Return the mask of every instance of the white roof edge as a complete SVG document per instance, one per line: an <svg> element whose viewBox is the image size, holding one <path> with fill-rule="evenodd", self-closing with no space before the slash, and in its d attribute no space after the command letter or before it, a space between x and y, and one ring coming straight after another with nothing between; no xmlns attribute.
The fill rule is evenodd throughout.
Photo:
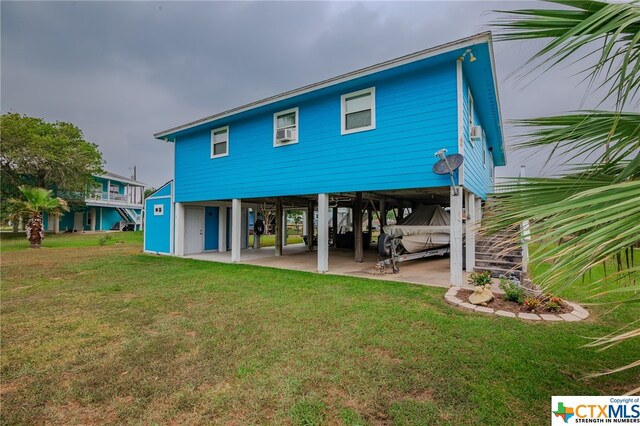
<svg viewBox="0 0 640 426"><path fill-rule="evenodd" d="M420 60L435 56L485 41L491 41L491 32L487 31L467 37L406 55L321 81L295 89L238 107L178 126L154 134L155 139L160 139L170 134L188 129L233 115L313 91L338 84L375 73ZM495 67L492 60L492 67L494 71L494 84L495 82Z"/></svg>
<svg viewBox="0 0 640 426"><path fill-rule="evenodd" d="M496 96L496 100L498 112L498 117L500 130L501 142L501 146L504 157L504 162L506 166L507 160L507 154L505 141L503 124L500 99L498 86L497 81L496 68L495 64L493 46L491 33L489 31L488 35L489 43L488 42L489 49L489 53Z"/></svg>
<svg viewBox="0 0 640 426"><path fill-rule="evenodd" d="M131 179L129 179L124 177L120 177L104 175L93 175L95 176L103 179L112 180L120 182L132 184L134 185L147 187L148 185L145 183Z"/></svg>
<svg viewBox="0 0 640 426"><path fill-rule="evenodd" d="M162 185L147 197L144 199L150 199L158 192L167 186L173 183L173 178Z"/></svg>

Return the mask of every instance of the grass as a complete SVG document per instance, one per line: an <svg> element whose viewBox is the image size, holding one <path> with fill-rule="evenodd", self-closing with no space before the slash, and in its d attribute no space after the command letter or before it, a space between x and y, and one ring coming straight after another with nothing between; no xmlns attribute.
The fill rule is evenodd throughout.
<svg viewBox="0 0 640 426"><path fill-rule="evenodd" d="M260 238L261 247L271 247L275 246L275 235L262 235ZM287 244L296 244L304 242L302 235L287 235ZM254 236L250 234L249 239L249 247L253 246Z"/></svg>
<svg viewBox="0 0 640 426"><path fill-rule="evenodd" d="M594 307L591 319L578 323L527 323L520 320L471 314L443 303L444 289L406 284L191 260L142 254L140 233L123 233L100 247L95 236L75 235L48 238L41 250L26 250L27 240L2 240L2 307L1 424L65 423L146 423L284 424L305 425L328 424L426 424L549 424L551 395L618 395L640 384L637 370L585 381L584 373L629 363L638 357L638 344L629 341L603 353L579 347L591 338L609 333L640 316L638 308L628 304L608 313L608 307ZM573 299L580 299L580 291L572 290Z"/></svg>

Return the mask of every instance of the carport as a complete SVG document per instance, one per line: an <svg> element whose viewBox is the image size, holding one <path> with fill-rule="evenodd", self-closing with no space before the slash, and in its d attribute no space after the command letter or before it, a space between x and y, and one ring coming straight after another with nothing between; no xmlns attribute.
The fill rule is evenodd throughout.
<svg viewBox="0 0 640 426"><path fill-rule="evenodd" d="M339 193L209 201L194 203L176 203L176 255L205 260L251 264L289 269L358 276L445 286L464 284L463 257L466 257L466 271L473 271L475 264L475 245L476 223L480 221L481 199L461 186L455 191L450 187L437 187L384 191L361 191ZM386 225L387 212L393 211L398 220L420 204L438 204L450 207L451 221L450 227L451 239L450 256L418 260L404 263L399 274L378 274L375 267L378 257L375 246L367 243L370 239L373 221L377 219L381 227ZM259 249L248 248L248 208L256 209L262 206L275 206L275 246ZM215 234L218 241L216 250L184 251L186 247L194 246L188 239L199 236L207 238L205 219L201 226L189 219L189 213L198 208L210 216L214 207L218 217ZM307 244L285 245L286 233L285 211L289 209L303 210L305 214L304 224L307 236L314 236L317 242L317 249L314 245L314 238L307 238ZM338 208L352 208L353 227L351 233L336 235L338 227ZM352 248L339 248L344 247L345 239L352 239ZM463 235L466 240L466 249L463 254ZM313 219L317 211L316 226Z"/></svg>

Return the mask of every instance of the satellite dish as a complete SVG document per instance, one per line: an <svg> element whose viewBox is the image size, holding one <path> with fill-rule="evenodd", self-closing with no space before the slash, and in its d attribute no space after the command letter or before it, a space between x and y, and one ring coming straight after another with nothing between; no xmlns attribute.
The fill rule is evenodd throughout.
<svg viewBox="0 0 640 426"><path fill-rule="evenodd" d="M449 174L459 168L462 164L464 159L463 155L459 154L452 154L438 160L434 165L432 169L434 173L440 175L444 175Z"/></svg>
<svg viewBox="0 0 640 426"><path fill-rule="evenodd" d="M433 166L432 170L436 174L440 175L444 175L449 174L451 182L451 186L453 190L454 195L458 196L458 191L456 186L453 172L461 166L463 162L463 155L457 154L446 155L447 151L444 148L435 153L435 156L441 158Z"/></svg>

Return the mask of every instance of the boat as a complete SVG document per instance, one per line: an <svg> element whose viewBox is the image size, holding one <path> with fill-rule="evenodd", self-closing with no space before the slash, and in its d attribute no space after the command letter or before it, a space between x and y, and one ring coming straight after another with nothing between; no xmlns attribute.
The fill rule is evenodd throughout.
<svg viewBox="0 0 640 426"><path fill-rule="evenodd" d="M417 253L450 245L450 214L440 205L426 205L422 204L413 210L411 214L394 225L383 226L383 230L390 238L397 239L406 252L411 253Z"/></svg>

